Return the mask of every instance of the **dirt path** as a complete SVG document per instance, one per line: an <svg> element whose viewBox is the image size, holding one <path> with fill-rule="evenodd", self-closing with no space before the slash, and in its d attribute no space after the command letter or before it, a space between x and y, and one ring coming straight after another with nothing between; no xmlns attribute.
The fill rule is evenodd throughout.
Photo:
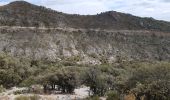
<svg viewBox="0 0 170 100"><path fill-rule="evenodd" d="M39 100L77 100L82 99L88 97L89 92L89 88L87 87L81 87L83 88L75 89L75 94L59 94L43 95L38 95L42 98ZM6 92L0 93L0 100L15 100L15 98L22 95L25 96L32 96L35 94L26 94L16 95L12 94L16 91L21 90L27 89L25 88L17 88L15 87L9 90L4 91Z"/></svg>
<svg viewBox="0 0 170 100"><path fill-rule="evenodd" d="M13 92L18 91L25 90L27 88L20 88L14 87L11 89L7 90L4 92L0 93L0 96L5 95L5 96L8 95L13 94Z"/></svg>
<svg viewBox="0 0 170 100"><path fill-rule="evenodd" d="M6 28L15 29L33 29L48 30L55 30L59 29L57 30L71 31L80 31L78 30L83 31L88 31L86 30L90 31L88 30L93 31L99 32L97 31L111 32L145 32L143 31L148 32L150 31L144 30L108 30L94 29L85 29L81 28L77 29L78 28L74 28L64 27L66 28L57 27L51 28L53 27L28 27L14 26L0 26L0 29Z"/></svg>

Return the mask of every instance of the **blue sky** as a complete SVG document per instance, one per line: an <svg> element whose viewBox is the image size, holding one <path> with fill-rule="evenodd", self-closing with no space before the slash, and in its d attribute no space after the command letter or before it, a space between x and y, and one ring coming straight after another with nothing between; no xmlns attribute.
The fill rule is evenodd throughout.
<svg viewBox="0 0 170 100"><path fill-rule="evenodd" d="M37 5L41 5L55 10L67 13L74 14L81 14L85 15L90 14L90 15L112 10L121 12L128 13L138 16L145 17L152 17L156 19L170 21L170 0L24 0ZM16 0L0 0L0 5L3 5Z"/></svg>

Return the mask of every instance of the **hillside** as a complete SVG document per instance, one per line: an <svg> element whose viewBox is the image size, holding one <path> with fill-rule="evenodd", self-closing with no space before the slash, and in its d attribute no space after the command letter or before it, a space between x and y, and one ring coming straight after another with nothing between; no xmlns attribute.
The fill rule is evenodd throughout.
<svg viewBox="0 0 170 100"><path fill-rule="evenodd" d="M170 26L170 22L161 21L150 18L143 18L114 11L105 12L97 15L73 15L55 11L41 6L37 6L24 1L16 1L0 7L0 100L114 100L170 100Z"/></svg>
<svg viewBox="0 0 170 100"><path fill-rule="evenodd" d="M33 26L38 27L42 26L49 27L68 27L77 28L96 29L107 29L112 30L116 29L121 30L147 30L166 31L170 31L170 23L168 22L162 21L158 21L154 19L150 18L142 18L138 17L128 14L121 13L114 11L105 12L97 15L72 15L59 12L40 6L37 6L24 1L16 1L7 5L0 7L0 25L6 26Z"/></svg>
<svg viewBox="0 0 170 100"><path fill-rule="evenodd" d="M103 13L96 15L72 15L66 14L42 7L30 4L24 1L16 1L4 6L0 7L0 51L10 54L17 57L25 57L36 60L41 60L39 59L54 61L58 61L69 58L70 59L77 63L90 64L112 63L121 59L126 60L170 60L170 22L159 21L149 18L142 18L127 14L125 14L113 11Z"/></svg>
<svg viewBox="0 0 170 100"><path fill-rule="evenodd" d="M12 54L13 56L30 58L36 60L40 59L49 60L53 61L66 59L68 58L73 60L73 62L83 63L98 64L117 61L118 59L129 60L170 60L170 34L166 33L159 32L145 31L137 31L123 30L107 31L93 30L77 29L69 28L65 29L59 28L52 29L44 28L20 27L0 27L0 50L4 52Z"/></svg>

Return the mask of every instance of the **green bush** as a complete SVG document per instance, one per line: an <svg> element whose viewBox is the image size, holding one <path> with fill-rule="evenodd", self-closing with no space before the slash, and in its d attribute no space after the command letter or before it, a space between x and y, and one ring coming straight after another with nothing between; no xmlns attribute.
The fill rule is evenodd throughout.
<svg viewBox="0 0 170 100"><path fill-rule="evenodd" d="M57 83L56 81L56 85L57 85L61 88L63 93L73 93L74 89L79 85L79 76L77 72L73 69L62 69L60 70L55 74L58 79Z"/></svg>
<svg viewBox="0 0 170 100"><path fill-rule="evenodd" d="M91 91L92 91L93 95L96 95L103 96L108 89L108 87L107 80L108 82L106 75L103 73L101 71L98 67L92 67L87 70L86 71L84 77L84 82L86 83L83 83L87 86L89 86Z"/></svg>
<svg viewBox="0 0 170 100"><path fill-rule="evenodd" d="M91 97L89 97L83 100L100 100L99 96L95 95Z"/></svg>
<svg viewBox="0 0 170 100"><path fill-rule="evenodd" d="M114 91L109 91L107 94L107 99L105 100L120 100L119 97L118 93Z"/></svg>
<svg viewBox="0 0 170 100"><path fill-rule="evenodd" d="M29 87L33 85L34 84L36 84L36 82L34 78L36 78L32 76L28 78L27 78L21 82L23 83L20 84L20 86L25 87Z"/></svg>
<svg viewBox="0 0 170 100"><path fill-rule="evenodd" d="M1 84L0 86L0 93L4 92L5 90L5 89Z"/></svg>
<svg viewBox="0 0 170 100"><path fill-rule="evenodd" d="M20 90L17 91L16 92L15 90L14 95L22 94L24 93Z"/></svg>
<svg viewBox="0 0 170 100"><path fill-rule="evenodd" d="M27 61L21 61L17 58L12 57L4 53L3 53L1 54L0 55L0 84L4 86L6 88L11 88L11 87L19 85L20 82L21 84L21 81L25 79L30 73L28 73L28 70L29 68L25 62Z"/></svg>
<svg viewBox="0 0 170 100"><path fill-rule="evenodd" d="M37 77L36 81L37 80L39 84L43 85L44 89L44 92L48 92L50 89L50 91L52 90L56 90L60 89L63 93L73 93L75 88L78 86L79 86L80 82L79 77L81 76L78 73L78 71L76 71L76 68L68 67L70 68L62 68L58 70L56 70L52 72L50 71L45 74L38 77Z"/></svg>
<svg viewBox="0 0 170 100"><path fill-rule="evenodd" d="M149 63L149 64L146 63L141 67L136 70L133 74L131 78L129 78L128 82L126 84L126 89L132 93L134 93L137 99L143 96L149 100L166 100L170 99L168 97L170 93L170 64L168 63L167 63L162 62L153 64Z"/></svg>

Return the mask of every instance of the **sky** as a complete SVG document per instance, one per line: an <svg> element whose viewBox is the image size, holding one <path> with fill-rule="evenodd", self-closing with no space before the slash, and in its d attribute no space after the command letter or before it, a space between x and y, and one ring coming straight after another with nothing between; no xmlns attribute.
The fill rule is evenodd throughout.
<svg viewBox="0 0 170 100"><path fill-rule="evenodd" d="M34 4L43 6L62 12L72 14L91 15L98 14L102 12L109 11L116 11L125 13L129 13L137 16L146 17L152 17L156 19L161 20L170 21L170 0L24 0ZM10 3L8 2L16 1L14 0L0 0L0 5L4 5Z"/></svg>

